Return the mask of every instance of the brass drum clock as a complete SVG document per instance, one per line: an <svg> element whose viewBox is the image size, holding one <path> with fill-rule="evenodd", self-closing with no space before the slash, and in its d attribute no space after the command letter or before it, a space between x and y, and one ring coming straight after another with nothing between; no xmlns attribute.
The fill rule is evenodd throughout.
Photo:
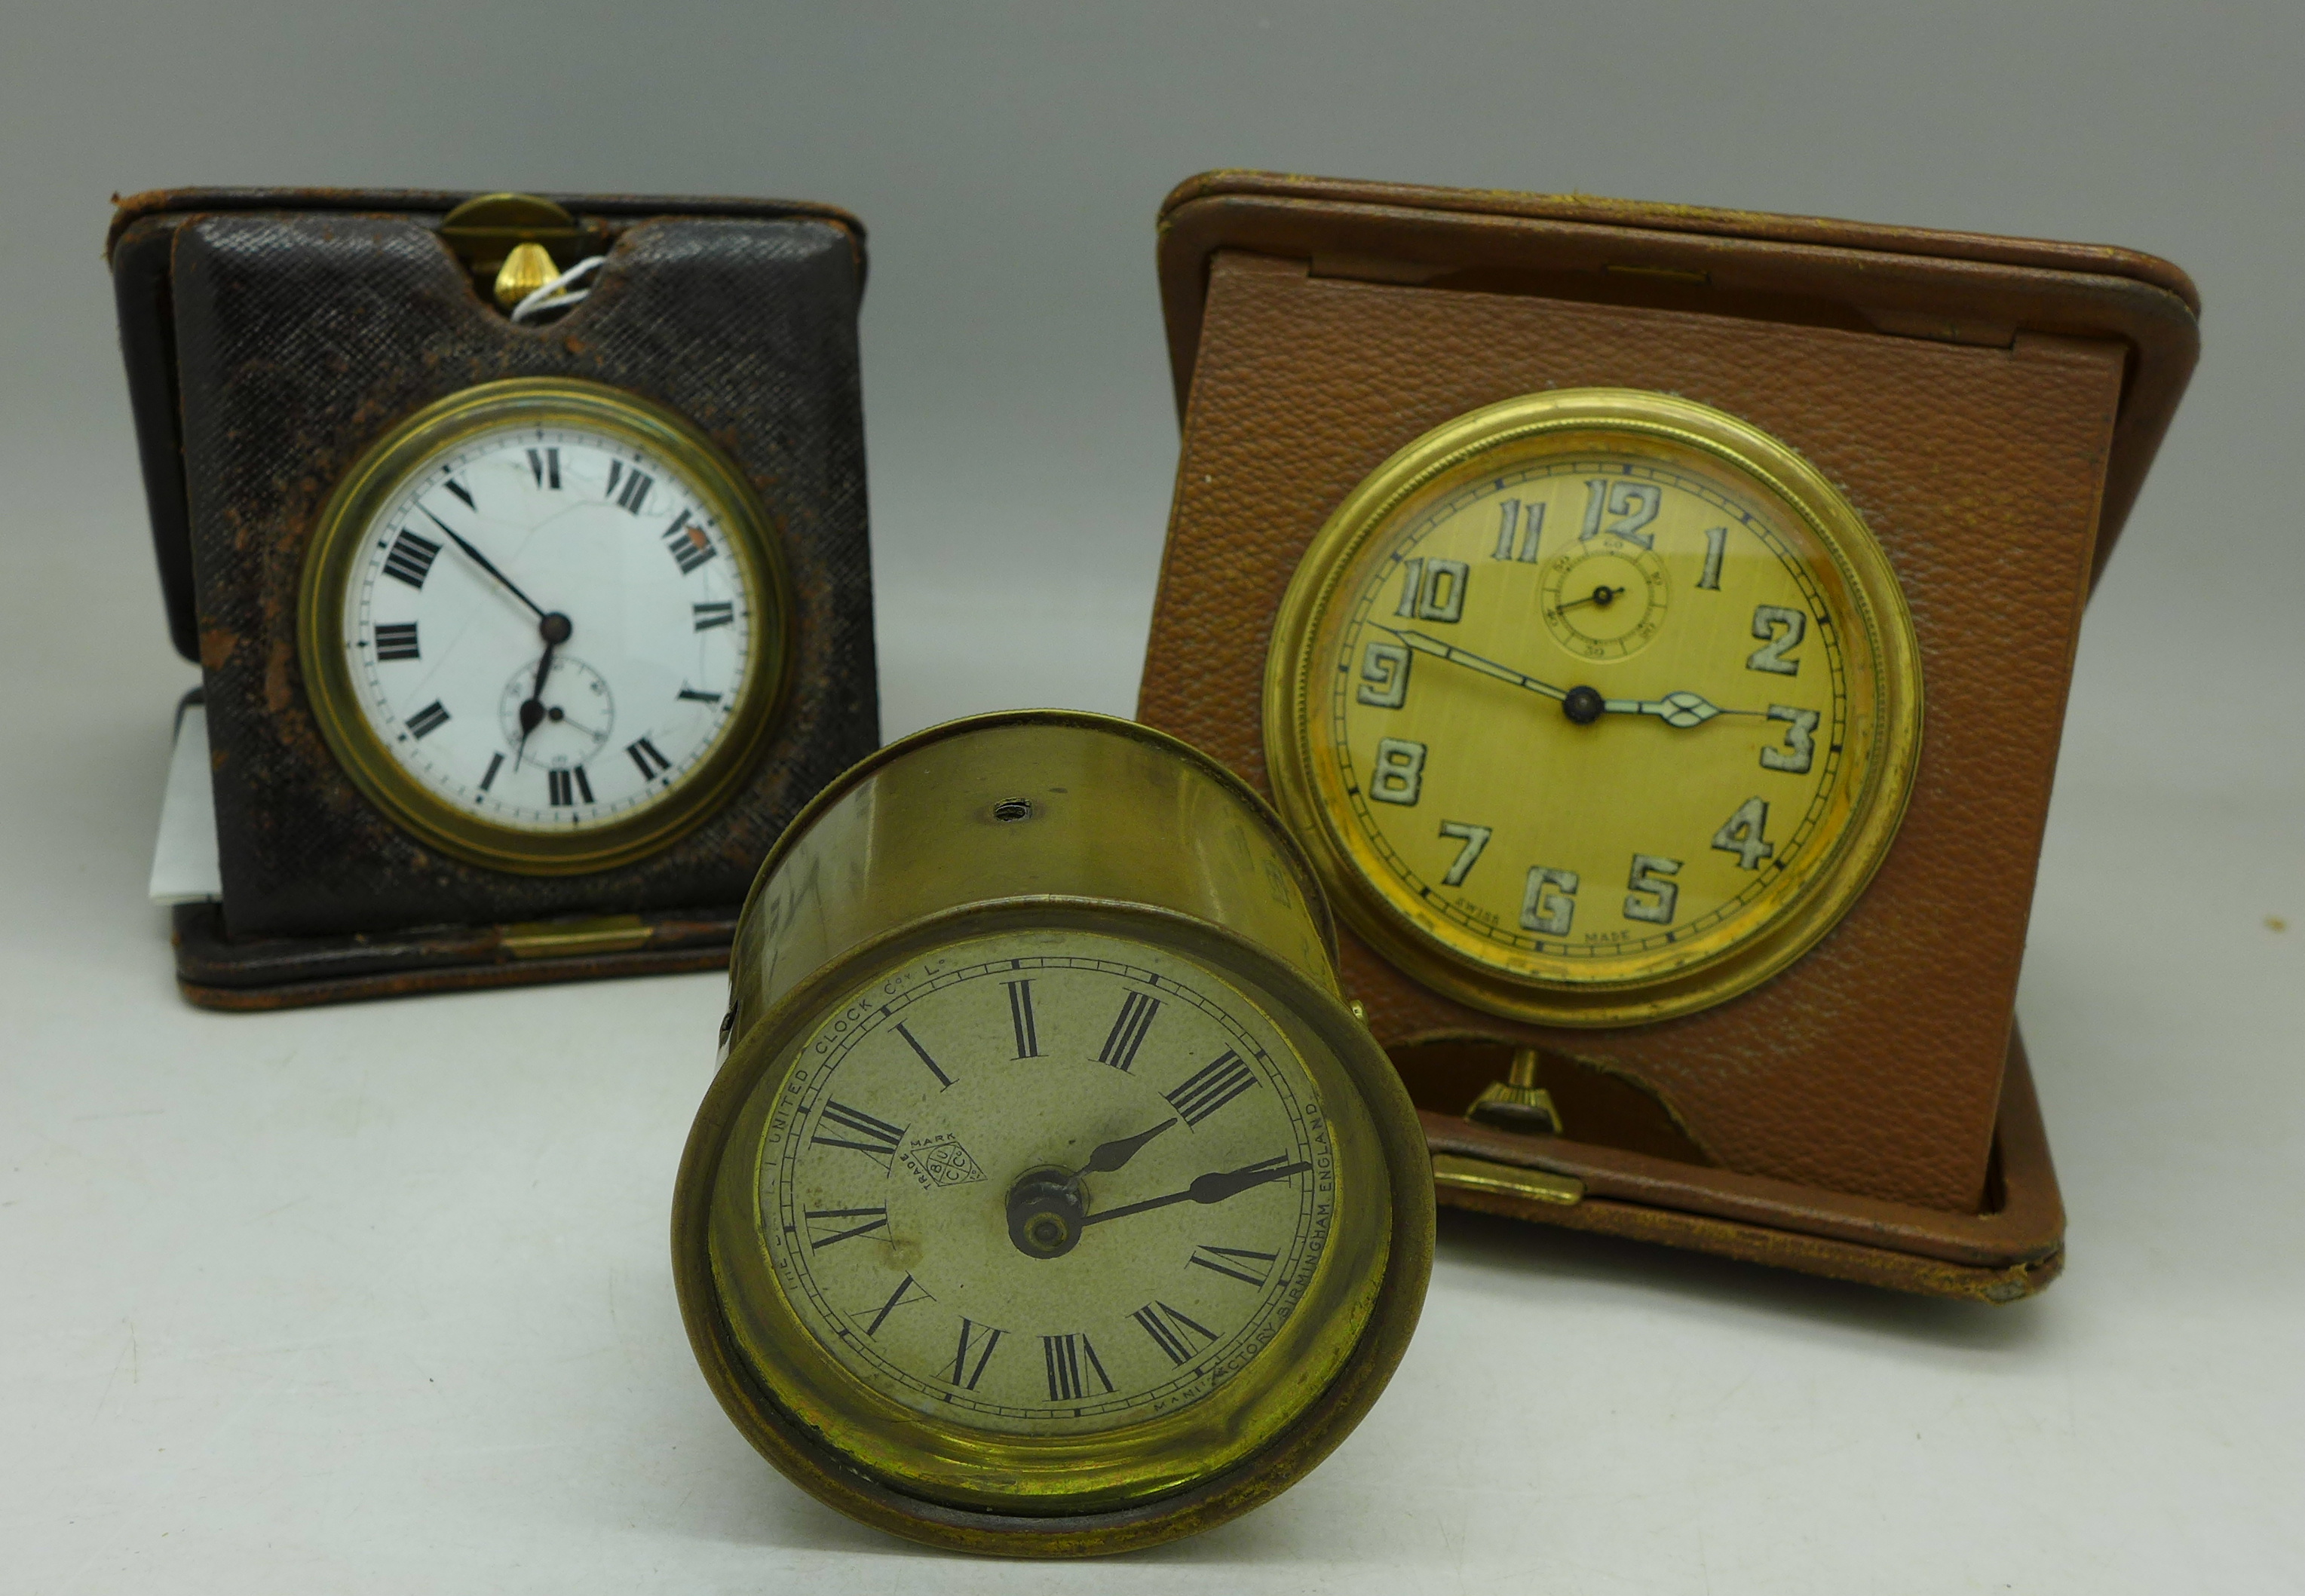
<svg viewBox="0 0 2305 1596"><path fill-rule="evenodd" d="M1583 388L1511 399L1463 415L1403 448L1344 500L1309 548L1279 613L1265 685L1265 748L1277 798L1355 930L1418 980L1487 1012L1556 1025L1622 1025L1687 1013L1750 988L1789 964L1826 932L1864 888L1896 832L1918 755L1923 694L1912 624L1893 573L1860 517L1823 476L1781 441L1724 412L1659 393Z"/></svg>
<svg viewBox="0 0 2305 1596"><path fill-rule="evenodd" d="M346 771L371 799L435 847L483 865L535 874L596 870L643 855L707 815L744 770L770 725L785 675L789 599L765 513L741 475L711 444L669 410L604 385L563 378L520 378L483 385L425 408L382 439L346 478L325 511L305 561L299 642L318 722Z"/></svg>
<svg viewBox="0 0 2305 1596"><path fill-rule="evenodd" d="M933 1544L1020 1555L1082 1555L1148 1544L1213 1525L1282 1490L1343 1438L1382 1388L1413 1328L1429 1270L1433 1208L1428 1160L1408 1099L1382 1051L1337 990L1325 904L1302 856L1256 797L1223 769L1156 732L1093 716L1020 712L931 729L868 759L805 811L766 864L738 933L724 1064L693 1128L675 1200L675 1270L696 1354L731 1416L768 1458L818 1497L865 1521Z"/></svg>

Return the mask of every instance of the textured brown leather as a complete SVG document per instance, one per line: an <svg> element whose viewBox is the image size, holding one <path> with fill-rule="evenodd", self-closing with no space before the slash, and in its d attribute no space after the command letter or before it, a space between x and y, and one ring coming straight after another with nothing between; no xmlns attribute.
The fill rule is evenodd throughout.
<svg viewBox="0 0 2305 1596"><path fill-rule="evenodd" d="M1738 1177L1552 1138L1505 1135L1446 1115L1421 1114L1433 1150L1569 1176L1584 1183L1584 1200L1567 1205L1497 1192L1441 1188L1442 1203L1521 1219L1643 1240L1900 1290L2002 1303L2038 1293L2063 1270L2064 1212L2022 1045L2012 1036L1985 1208L1978 1214L1955 1216L1749 1177Z"/></svg>
<svg viewBox="0 0 2305 1596"><path fill-rule="evenodd" d="M1508 286L1515 292L2007 347L2019 327L2111 340L2127 346L2130 366L2108 459L2094 568L2101 572L2198 360L2199 299L2190 276L2168 261L2121 248L1570 195L1518 195L1220 170L1187 180L1170 194L1161 210L1161 278L1179 419L1187 411L1211 257L1222 249L1311 261L1315 274L1450 287Z"/></svg>
<svg viewBox="0 0 2305 1596"><path fill-rule="evenodd" d="M1595 267L1566 288L1590 231L1625 232L1625 207L1605 223L1478 214L1487 287L1439 286L1431 215L1376 190L1361 200L1316 194L1289 218L1308 250L1296 259L1216 250L1195 321L1190 406L1138 711L1143 720L1196 743L1263 787L1260 697L1271 621L1305 546L1344 495L1391 454L1439 423L1491 401L1551 387L1620 386L1674 392L1740 415L1800 450L1850 497L1885 548L1910 600L1921 647L1927 705L1921 760L1906 821L1874 885L1831 935L1785 974L1715 1009L1659 1025L1598 1032L1522 1027L1417 988L1353 937L1344 938L1344 977L1387 1046L1453 1034L1522 1040L1602 1060L1657 1091L1726 1172L1970 1217L1984 1192L2037 853L2108 461L2121 425L2148 456L2190 364L2190 344L2162 327L2158 396L2127 384L2139 346L2128 338L2066 335L2103 323L2085 283L2062 313L2030 257L1949 259L1940 234L1932 251L1843 267L1912 284L1905 308L1937 335L1892 334L1815 293L1816 250L1757 227L1697 242L1740 247L1740 277L1720 310L1697 309L1714 280L1635 279L1626 294ZM2124 275L2119 291L2191 327L2181 273L2157 283ZM1209 243L1194 216L1171 211L1163 263ZM1763 256L1785 253L1790 288L1772 300ZM1323 207L1362 252L1323 248ZM1366 280L1404 275L1422 250L1422 284ZM1443 223L1465 228L1467 196Z"/></svg>

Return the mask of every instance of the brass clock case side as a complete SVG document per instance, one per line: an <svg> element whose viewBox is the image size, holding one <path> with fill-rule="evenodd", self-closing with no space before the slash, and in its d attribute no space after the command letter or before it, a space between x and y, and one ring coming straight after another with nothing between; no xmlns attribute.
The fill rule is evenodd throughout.
<svg viewBox="0 0 2305 1596"><path fill-rule="evenodd" d="M1180 739L1139 723L1086 710L1015 709L974 716L931 726L882 746L828 784L789 823L764 859L741 912L729 967L737 1036L778 1001L798 971L835 957L892 921L1009 894L1003 872L1038 864L1005 861L999 850L1023 843L1059 860L1065 895L1177 909L1232 930L1280 953L1310 979L1338 991L1336 922L1309 853L1263 796L1221 763ZM849 847L870 847L883 875L868 894L856 878L837 876L839 856ZM971 817L971 847L954 849L936 808L956 803ZM1133 796L1120 812L1084 799L1093 784L1125 781ZM1227 837L1225 848L1178 849L1177 839L1190 833ZM1027 821L1002 822L994 807L1018 799L1033 806ZM762 944L771 937L807 948L804 959L770 954ZM943 743L947 756L916 758ZM1163 782L1163 767L1182 778Z"/></svg>
<svg viewBox="0 0 2305 1596"><path fill-rule="evenodd" d="M1660 1021L1713 1006L1765 981L1804 955L1852 908L1884 861L1901 821L1918 766L1924 710L1919 649L1909 610L1887 556L1854 507L1821 472L1790 447L1729 413L1671 395L1632 389L1587 388L1527 395L1465 413L1403 447L1347 495L1309 545L1275 616L1261 701L1263 739L1276 807L1307 849L1340 917L1389 961L1421 983L1484 1011L1524 1022L1573 1027L1621 1026ZM1827 555L1870 647L1877 752L1849 801L1851 818L1799 893L1761 926L1739 933L1708 956L1663 976L1565 981L1506 972L1451 947L1392 904L1355 857L1355 845L1322 795L1312 738L1318 670L1312 651L1359 553L1422 493L1518 442L1605 435L1693 452L1742 476L1795 516Z"/></svg>
<svg viewBox="0 0 2305 1596"><path fill-rule="evenodd" d="M608 870L654 853L702 823L732 794L758 758L782 710L794 665L793 593L770 514L736 466L690 424L660 404L606 385L572 378L523 377L481 384L424 407L386 433L341 480L321 514L304 558L298 600L297 639L306 697L324 739L353 785L394 821L427 845L471 863L518 874L567 875ZM721 735L690 777L653 805L625 819L562 834L496 826L446 802L406 774L358 707L345 651L342 599L370 521L397 488L433 457L481 431L512 422L580 426L603 431L649 449L677 467L724 530L760 618L758 641L738 701Z"/></svg>

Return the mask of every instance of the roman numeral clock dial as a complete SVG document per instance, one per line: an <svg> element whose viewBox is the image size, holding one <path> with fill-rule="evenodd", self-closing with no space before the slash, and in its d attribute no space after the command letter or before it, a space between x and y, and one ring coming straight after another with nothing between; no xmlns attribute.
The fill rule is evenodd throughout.
<svg viewBox="0 0 2305 1596"><path fill-rule="evenodd" d="M1209 968L1123 943L1034 935L972 943L911 972L784 1093L774 1112L760 1168L761 1232L779 1281L833 1355L898 1403L1019 1436L1093 1432L1190 1405L1255 1355L1287 1320L1321 1263L1335 1204L1335 1155L1314 1085L1290 1048L1246 998Z"/></svg>
<svg viewBox="0 0 2305 1596"><path fill-rule="evenodd" d="M1811 947L1854 902L1893 838L1918 752L1921 683L1912 625L1892 567L1857 511L1800 455L1741 420L1688 401L1625 390L1576 390L1512 400L1460 418L1406 448L1347 499L1308 550L1282 609L1267 673L1265 735L1276 794L1357 930L1414 977L1476 1006L1517 1018L1569 1024L1634 1023L1707 1006L1765 979Z"/></svg>
<svg viewBox="0 0 2305 1596"><path fill-rule="evenodd" d="M323 728L353 779L403 824L443 850L500 868L540 871L600 868L650 851L703 817L739 776L772 715L782 674L786 608L779 565L752 490L719 453L669 412L595 384L526 379L477 387L421 413L387 437L348 479L325 516L306 567L303 641L308 679Z"/></svg>

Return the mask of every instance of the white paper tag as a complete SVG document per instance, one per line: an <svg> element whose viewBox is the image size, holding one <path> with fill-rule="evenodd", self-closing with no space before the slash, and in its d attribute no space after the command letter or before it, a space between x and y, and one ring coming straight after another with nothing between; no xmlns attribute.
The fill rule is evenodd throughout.
<svg viewBox="0 0 2305 1596"><path fill-rule="evenodd" d="M190 704L180 712L166 781L149 883L150 901L158 904L215 901L221 897L220 870L204 707Z"/></svg>

